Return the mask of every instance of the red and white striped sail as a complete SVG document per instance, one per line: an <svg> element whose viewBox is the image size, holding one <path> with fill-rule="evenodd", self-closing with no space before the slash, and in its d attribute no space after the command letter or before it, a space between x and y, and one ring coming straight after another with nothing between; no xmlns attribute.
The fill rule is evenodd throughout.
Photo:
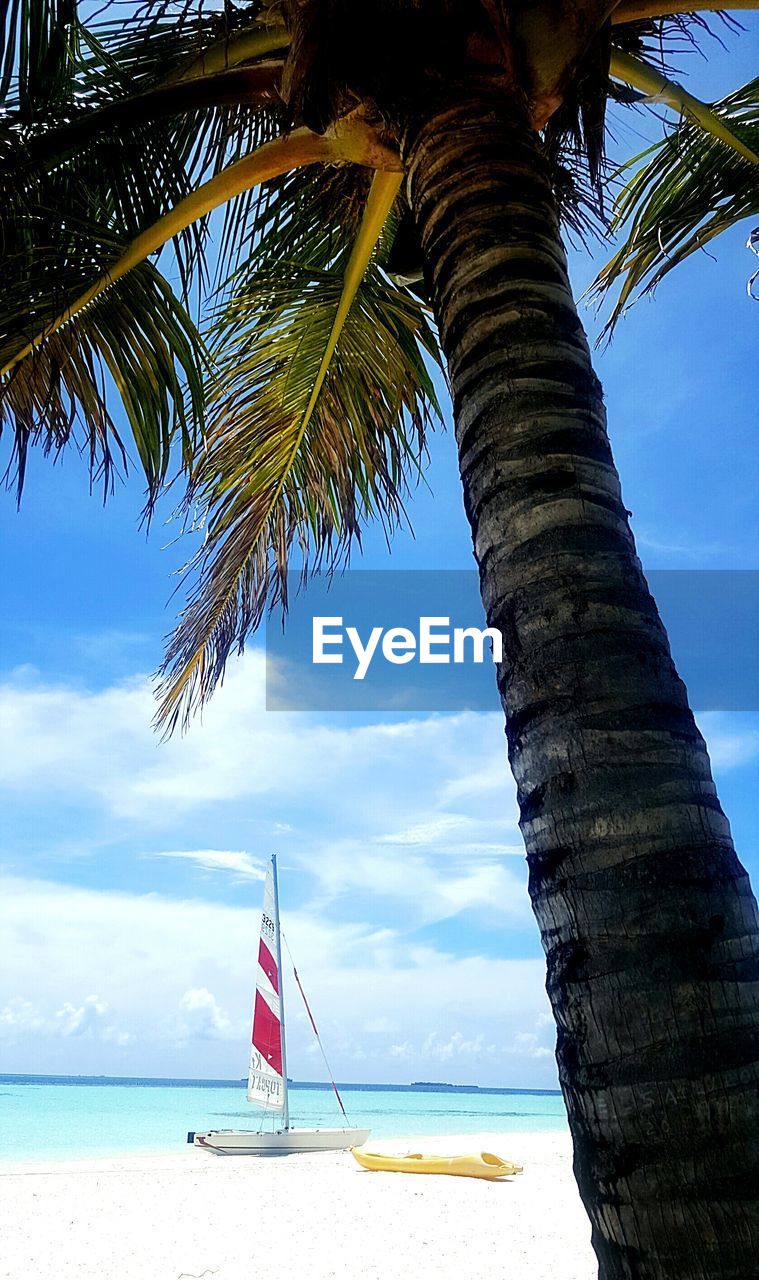
<svg viewBox="0 0 759 1280"><path fill-rule="evenodd" d="M259 947L251 1052L247 1092L247 1099L271 1111L283 1111L285 1103L283 1068L280 986L281 978L277 965L278 945L273 870L270 866L266 875Z"/></svg>

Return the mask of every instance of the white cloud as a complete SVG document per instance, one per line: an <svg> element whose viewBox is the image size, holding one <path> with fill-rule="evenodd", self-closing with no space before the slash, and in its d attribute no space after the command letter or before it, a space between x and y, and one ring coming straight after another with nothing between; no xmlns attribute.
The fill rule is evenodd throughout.
<svg viewBox="0 0 759 1280"><path fill-rule="evenodd" d="M526 874L521 863L513 866L496 856L484 856L482 852L470 853L467 848L437 862L434 851L410 852L402 847L357 847L355 842L343 840L321 844L311 851L310 871L317 883L322 906L345 895L359 893L376 901L392 899L396 911L403 909L420 924L431 924L450 919L467 911L475 911L495 921L508 921L514 924L531 925L531 912L526 885Z"/></svg>
<svg viewBox="0 0 759 1280"><path fill-rule="evenodd" d="M37 1031L44 1026L44 1020L41 1016L37 1007L29 1001L19 997L13 997L0 1011L0 1034L6 1037L15 1036L21 1032Z"/></svg>
<svg viewBox="0 0 759 1280"><path fill-rule="evenodd" d="M95 1039L120 1046L128 1045L133 1039L132 1034L111 1023L105 1023L103 1019L108 1010L108 1004L96 995L89 995L78 1005L66 1000L55 1012L43 1013L38 1004L21 997L13 997L0 1012L0 1037L7 1043L14 1044L33 1033L54 1037Z"/></svg>
<svg viewBox="0 0 759 1280"><path fill-rule="evenodd" d="M15 798L39 804L39 813L75 804L83 856L91 856L94 876L104 827L156 864L156 879L167 895L107 892L0 875L0 941L8 999L0 1012L0 1032L22 1071L42 1053L49 1069L236 1076L245 1070L255 962L256 912L201 899L223 887L222 877L256 888L271 841L276 839L287 908L288 884L298 882L301 910L285 914L286 931L338 1077L364 1075L378 1079L436 1078L435 1065L450 1063L451 1078L497 1084L554 1084L553 1025L547 1012L542 959L497 959L476 953L488 925L499 928L512 949L536 944L521 856L514 788L507 776L501 714L440 716L374 724L320 724L313 716L263 712L263 659L255 650L235 666L202 720L185 736L160 745L149 728L154 706L146 680L137 678L98 692L43 684L31 672L0 687L0 712L14 748L0 757L7 820ZM700 716L717 771L759 759L759 731L745 717ZM289 1001L292 1070L303 1077L314 1074L307 1021L294 996ZM61 868L75 851L70 839L61 849ZM129 864L120 864L121 883L128 883ZM216 835L218 816L232 821ZM205 815L212 837L199 828ZM257 826L241 827L254 813Z"/></svg>
<svg viewBox="0 0 759 1280"><path fill-rule="evenodd" d="M107 1011L108 1007L107 1003L102 1001L95 995L89 995L78 1008L68 1001L55 1013L55 1020L62 1036L77 1036L92 1035L99 1021Z"/></svg>
<svg viewBox="0 0 759 1280"><path fill-rule="evenodd" d="M519 1054L523 1054L531 1058L549 1058L553 1056L552 1050L548 1046L540 1044L538 1034L531 1032L520 1032L515 1036L513 1044L514 1051Z"/></svg>
<svg viewBox="0 0 759 1280"><path fill-rule="evenodd" d="M459 1031L455 1031L445 1042L433 1031L427 1038L421 1048L420 1057L441 1062L448 1062L454 1059L480 1059L484 1056L492 1057L498 1052L495 1044L487 1043L484 1034L480 1033L472 1039L468 1039Z"/></svg>
<svg viewBox="0 0 759 1280"><path fill-rule="evenodd" d="M256 912L195 899L175 900L159 895L99 891L0 875L0 950L4 957L4 980L16 998L0 1016L0 1027L11 1033L4 1055L8 1070L28 1070L30 1061L44 1060L49 1071L130 1074L241 1077L245 1070L255 971ZM339 922L308 911L287 914L288 939L336 1077L354 1080L361 1062L360 1075L403 1081L409 1079L409 1061L392 1046L413 1045L414 1077L421 1078L444 1059L462 1082L523 1085L524 1057L510 1048L518 1032L533 1027L546 1006L543 960L507 960L472 954L457 957L433 946L409 945L401 932L361 921ZM309 1056L312 1034L288 968L285 976L290 1070L298 1078L314 1078L319 1060ZM539 1080L549 1088L556 1079L549 1061ZM71 991L92 992L92 975L97 974L97 994L71 999Z"/></svg>
<svg viewBox="0 0 759 1280"><path fill-rule="evenodd" d="M724 541L714 540L706 540L696 541L686 534L679 540L663 538L647 532L645 528L638 526L635 533L635 538L638 545L654 551L682 557L701 568L705 559L718 559L723 562L739 553L741 549Z"/></svg>
<svg viewBox="0 0 759 1280"><path fill-rule="evenodd" d="M716 712L699 713L697 718L699 727L705 738L711 761L715 772L724 771L742 766L759 759L759 730L745 724L743 716Z"/></svg>
<svg viewBox="0 0 759 1280"><path fill-rule="evenodd" d="M256 815L257 833L288 851L302 849L301 862L314 864L319 826L368 853L371 846L396 865L410 849L430 865L449 856L482 867L522 851L514 786L508 775L501 713L467 713L366 724L320 723L315 716L264 712L265 659L255 648L230 666L226 682L188 734L160 743L151 727L155 704L148 680L139 676L98 691L42 682L32 672L18 673L0 686L0 718L15 748L0 757L0 785L10 801L39 798L41 809L60 803L91 814L119 833L139 831L144 851L149 852L157 831L171 830L200 812L237 805ZM759 757L759 730L734 717L708 715L700 717L717 770L737 767ZM201 848L185 843L177 850L158 843L158 854L194 861L199 868L255 878L262 862L254 850ZM307 841L301 815L308 815ZM82 845L88 845L87 830L82 828Z"/></svg>
<svg viewBox="0 0 759 1280"><path fill-rule="evenodd" d="M517 1031L505 1049L482 1031L470 1038L457 1029L445 1038L433 1031L421 1042L404 1041L390 1045L390 1056L407 1063L450 1064L456 1068L456 1074L460 1076L462 1063L475 1068L475 1076L479 1077L484 1065L486 1070L493 1064L500 1064L507 1059L519 1058L542 1059L553 1062L553 1020L548 1012L537 1017L535 1025L544 1028L540 1034L534 1031Z"/></svg>
<svg viewBox="0 0 759 1280"><path fill-rule="evenodd" d="M141 855L148 858L184 859L193 863L205 870L231 872L242 878L250 878L261 881L265 880L266 873L264 868L247 853L242 851L204 850L190 850L188 851L157 851Z"/></svg>
<svg viewBox="0 0 759 1280"><path fill-rule="evenodd" d="M513 854L524 857L524 849L522 844L507 845L493 840L493 822L487 819L475 818L464 814L447 812L435 815L423 822L417 823L403 830L375 836L373 844L409 847L423 846L432 848L439 852L452 850L458 854L464 852L496 852L500 855ZM499 779L502 786L504 780L502 774Z"/></svg>
<svg viewBox="0 0 759 1280"><path fill-rule="evenodd" d="M106 1043L112 1043L120 1047L130 1044L136 1039L133 1033L125 1031L113 1025L109 1025L102 1030L101 1037L102 1041Z"/></svg>
<svg viewBox="0 0 759 1280"><path fill-rule="evenodd" d="M362 1031L376 1035L385 1035L393 1033L397 1028L397 1022L389 1017L369 1018L362 1025Z"/></svg>
<svg viewBox="0 0 759 1280"><path fill-rule="evenodd" d="M159 744L149 725L155 708L147 681L135 678L99 692L43 684L31 674L0 687L0 715L8 723L16 749L0 758L0 782L11 803L38 799L41 816L57 805L76 806L81 847L73 856L96 858L108 839L135 848L135 854L195 869L198 875L255 881L263 876L264 856L273 844L303 891L314 891L314 909L325 911L338 900L343 909L351 894L378 898L384 920L400 916L431 925L467 911L532 929L513 786L507 774L501 716L470 713L366 724L323 724L313 716L264 712L264 659L255 649L232 666L224 686L186 737ZM201 844L199 820L217 834L219 815L234 839L244 830L246 848ZM54 856L62 866L72 860L72 841L62 842L47 853L46 874ZM172 832L171 845L155 833ZM80 815L89 814L90 830Z"/></svg>
<svg viewBox="0 0 759 1280"><path fill-rule="evenodd" d="M224 685L188 733L160 743L150 726L156 706L147 679L138 676L98 692L26 679L0 684L0 716L16 748L0 758L0 786L12 793L38 793L96 805L113 817L172 826L179 816L214 803L267 797L272 806L271 830L286 837L295 825L288 810L294 797L323 805L324 793L337 802L344 817L360 818L377 838L387 834L389 814L396 829L412 828L422 822L447 823L494 816L497 831L477 830L477 842L500 847L515 841L513 786L508 780L501 716L467 713L386 723L329 726L306 714L264 712L265 663L262 651L253 649L231 667ZM485 772L485 791L494 792L483 815L481 793L476 814L446 815L447 797L469 793Z"/></svg>
<svg viewBox="0 0 759 1280"><path fill-rule="evenodd" d="M180 1034L183 1040L190 1039L226 1039L234 1035L236 1031L228 1014L221 1008L214 995L205 987L188 989L179 1000L179 1008L183 1017L182 1028Z"/></svg>
<svg viewBox="0 0 759 1280"><path fill-rule="evenodd" d="M96 857L107 839L118 840L149 857L195 869L199 875L254 881L263 875L264 857L272 843L301 887L314 892L313 908L324 911L337 902L343 912L352 895L377 899L375 918L433 925L465 913L532 930L513 782L508 778L500 713L451 715L366 724L321 723L313 716L264 712L264 657L255 649L231 667L225 684L188 735L160 744L150 726L155 706L147 680L137 677L98 692L42 683L29 672L0 686L0 716L15 747L0 758L0 786L6 790L6 819L14 801L38 801L41 814L59 804L76 806L82 847L74 850L71 837L49 851L64 864L74 857ZM759 759L759 731L734 717L701 717L717 771ZM243 830L246 848L191 843L200 816L211 831L219 830L214 815L223 814L233 839ZM167 829L184 841L175 848L156 837Z"/></svg>

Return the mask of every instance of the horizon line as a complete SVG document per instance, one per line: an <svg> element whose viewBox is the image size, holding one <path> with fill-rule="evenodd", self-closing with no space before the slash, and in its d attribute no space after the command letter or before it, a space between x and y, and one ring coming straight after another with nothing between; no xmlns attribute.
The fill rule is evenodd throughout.
<svg viewBox="0 0 759 1280"><path fill-rule="evenodd" d="M170 1084L214 1084L226 1086L237 1086L245 1083L245 1078L114 1075L79 1073L0 1072L0 1081L44 1080L49 1081L128 1081L144 1084L150 1082ZM468 1084L439 1081L420 1081L399 1083L383 1082L337 1081L338 1087L345 1089L409 1090L419 1091L456 1090L491 1093L552 1094L562 1096L560 1088L537 1089L524 1087ZM288 1086L303 1087L331 1090L332 1084L328 1081L296 1080L288 1076Z"/></svg>

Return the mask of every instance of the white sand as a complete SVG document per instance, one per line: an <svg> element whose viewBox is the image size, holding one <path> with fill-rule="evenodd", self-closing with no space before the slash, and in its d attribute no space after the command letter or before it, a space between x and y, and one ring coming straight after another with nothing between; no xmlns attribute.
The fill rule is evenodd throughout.
<svg viewBox="0 0 759 1280"><path fill-rule="evenodd" d="M349 1153L326 1153L274 1159L214 1157L190 1146L170 1155L114 1158L61 1163L0 1164L0 1276L5 1280L168 1280L200 1276L229 1280L425 1280L467 1280L591 1280L598 1274L589 1243L589 1226L572 1177L570 1139L562 1134L536 1133L367 1142L368 1149L400 1153L411 1150L451 1154L490 1150L524 1165L524 1175L501 1184L455 1177L371 1173L360 1169Z"/></svg>

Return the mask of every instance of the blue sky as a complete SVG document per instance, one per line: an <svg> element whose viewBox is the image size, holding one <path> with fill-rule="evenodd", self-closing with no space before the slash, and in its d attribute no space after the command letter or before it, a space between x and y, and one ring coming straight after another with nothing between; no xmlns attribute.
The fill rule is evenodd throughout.
<svg viewBox="0 0 759 1280"><path fill-rule="evenodd" d="M9 494L0 505L0 695L4 748L0 765L0 877L3 972L0 988L0 1070L239 1076L244 1071L261 869L270 850L280 852L286 931L339 1078L350 1080L444 1079L485 1084L553 1085L552 1031L542 987L541 948L526 898L525 872L496 698L491 713L426 716L268 713L263 710L263 658L259 643L230 667L225 685L187 736L162 745L152 732L149 680L174 614L171 575L187 556L174 527L158 519L147 536L137 528L142 493L131 480L104 506L88 493L84 466L73 454L58 465L34 458L20 515ZM647 568L758 568L755 333L759 311L744 289L755 262L744 247L748 226L723 239L712 257L695 258L629 315L596 363L605 386L611 436L641 555ZM381 534L369 531L361 565L373 568L470 568L470 540L461 505L452 434L433 438L427 480L408 506L416 534L400 532L390 560ZM756 828L759 713L700 716L740 855L759 880ZM707 66L692 57L690 87L708 98L751 74L748 56L759 26L752 18L750 31ZM320 1075L303 1016L291 994L290 1072L303 1079ZM594 273L587 255L571 255L578 294Z"/></svg>

